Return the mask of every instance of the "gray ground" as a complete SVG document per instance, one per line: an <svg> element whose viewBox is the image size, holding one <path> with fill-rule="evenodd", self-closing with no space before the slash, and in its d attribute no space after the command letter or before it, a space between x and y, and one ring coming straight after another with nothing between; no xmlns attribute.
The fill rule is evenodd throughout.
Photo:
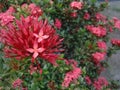
<svg viewBox="0 0 120 90"><path fill-rule="evenodd" d="M119 80L120 82L120 51L116 52L118 53L112 55L109 59L108 64L109 62L110 67L105 70L102 74L103 75L108 79ZM116 1L112 0L110 3L110 7L102 13L104 13L104 14L110 17L114 17L114 16L119 18L120 20L120 0ZM113 33L109 36L112 38L119 38L120 40L120 31L117 31ZM119 88L118 90L120 90Z"/></svg>

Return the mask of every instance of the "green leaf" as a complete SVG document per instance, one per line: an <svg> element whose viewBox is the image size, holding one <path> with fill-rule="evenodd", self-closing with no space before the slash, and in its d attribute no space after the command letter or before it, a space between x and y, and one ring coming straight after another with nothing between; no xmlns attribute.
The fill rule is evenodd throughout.
<svg viewBox="0 0 120 90"><path fill-rule="evenodd" d="M92 3L96 3L98 1L96 0L91 0Z"/></svg>

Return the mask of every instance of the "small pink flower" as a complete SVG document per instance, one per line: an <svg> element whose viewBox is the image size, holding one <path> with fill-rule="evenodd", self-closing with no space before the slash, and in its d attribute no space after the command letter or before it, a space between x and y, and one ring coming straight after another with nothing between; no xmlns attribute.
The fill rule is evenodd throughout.
<svg viewBox="0 0 120 90"><path fill-rule="evenodd" d="M39 49L38 47L38 43L36 42L34 42L33 48L28 48L27 51L31 53L33 53L33 57L34 59L40 54L38 53L42 53L45 49L41 47Z"/></svg>
<svg viewBox="0 0 120 90"><path fill-rule="evenodd" d="M13 22L13 21L15 17L11 15L10 14L5 12L6 13L0 13L0 23L3 27L4 26L12 22Z"/></svg>
<svg viewBox="0 0 120 90"><path fill-rule="evenodd" d="M95 88L95 90L102 90L102 88L108 86L108 82L104 77L100 77L96 80L95 80L93 85Z"/></svg>
<svg viewBox="0 0 120 90"><path fill-rule="evenodd" d="M12 84L13 88L15 88L20 87L23 81L22 80L18 78L18 79L15 80Z"/></svg>
<svg viewBox="0 0 120 90"><path fill-rule="evenodd" d="M87 30L88 30L93 34L99 37L101 37L105 36L107 32L106 33L106 28L105 28L101 26L97 26L97 27L92 25L88 25L87 27L86 25Z"/></svg>
<svg viewBox="0 0 120 90"><path fill-rule="evenodd" d="M115 45L120 46L120 39L112 39L111 42L114 46Z"/></svg>
<svg viewBox="0 0 120 90"><path fill-rule="evenodd" d="M29 6L29 8L33 9L34 8L37 6L33 3L32 2Z"/></svg>
<svg viewBox="0 0 120 90"><path fill-rule="evenodd" d="M4 26L10 23L11 22L12 22L15 17L10 15L4 15L1 20L1 25Z"/></svg>
<svg viewBox="0 0 120 90"><path fill-rule="evenodd" d="M93 60L97 65L98 63L99 65L100 61L104 60L105 56L105 54L103 53L97 52L92 54Z"/></svg>
<svg viewBox="0 0 120 90"><path fill-rule="evenodd" d="M10 24L12 21L13 23L13 21L15 17L11 15L15 12L15 9L13 7L9 7L9 9L5 12L4 13L0 13L0 24L3 26Z"/></svg>
<svg viewBox="0 0 120 90"><path fill-rule="evenodd" d="M110 25L109 30L111 32L113 32L113 29Z"/></svg>
<svg viewBox="0 0 120 90"><path fill-rule="evenodd" d="M36 72L40 72L38 73L42 74L42 70L40 66L40 64L36 65L35 66L31 64L29 68L30 68L30 71L29 71L31 75Z"/></svg>
<svg viewBox="0 0 120 90"><path fill-rule="evenodd" d="M65 60L67 65L72 65L73 68L77 67L77 63L78 65L77 61L73 60L75 59L71 59L69 60Z"/></svg>
<svg viewBox="0 0 120 90"><path fill-rule="evenodd" d="M10 8L5 12L10 15L14 13L15 11L14 7L10 6L12 7L8 7Z"/></svg>
<svg viewBox="0 0 120 90"><path fill-rule="evenodd" d="M22 90L29 90L25 87L23 87Z"/></svg>
<svg viewBox="0 0 120 90"><path fill-rule="evenodd" d="M90 19L90 15L87 11L84 16L85 21L86 20L89 20Z"/></svg>
<svg viewBox="0 0 120 90"><path fill-rule="evenodd" d="M30 73L31 75L35 72L37 71L37 67L36 67L31 64L29 68L30 68Z"/></svg>
<svg viewBox="0 0 120 90"><path fill-rule="evenodd" d="M38 42L42 42L41 41L48 38L50 36L48 35L44 35L42 30L40 30L39 34L34 33L34 35L37 39L38 37Z"/></svg>
<svg viewBox="0 0 120 90"><path fill-rule="evenodd" d="M105 17L104 15L100 13L96 13L95 17L96 17L97 20L105 20L106 19L106 15Z"/></svg>
<svg viewBox="0 0 120 90"><path fill-rule="evenodd" d="M100 49L104 50L105 52L107 50L107 46L105 42L103 41L99 41L98 40L97 45L99 48Z"/></svg>
<svg viewBox="0 0 120 90"><path fill-rule="evenodd" d="M28 7L29 6L25 3L26 4L22 4L21 8L23 9L27 9Z"/></svg>
<svg viewBox="0 0 120 90"><path fill-rule="evenodd" d="M59 19L55 19L55 24L56 28L60 29L62 25L60 20Z"/></svg>
<svg viewBox="0 0 120 90"><path fill-rule="evenodd" d="M85 79L87 84L90 85L92 82L89 76L86 76Z"/></svg>
<svg viewBox="0 0 120 90"><path fill-rule="evenodd" d="M36 17L40 17L38 16L42 15L43 12L42 12L41 8L37 6L33 3L28 6L30 8L30 12L32 16Z"/></svg>
<svg viewBox="0 0 120 90"><path fill-rule="evenodd" d="M115 28L120 29L120 20L118 18L114 17L113 19L114 25Z"/></svg>
<svg viewBox="0 0 120 90"><path fill-rule="evenodd" d="M62 83L63 88L64 87L68 87L71 82L77 79L78 79L78 78L81 74L82 73L81 69L76 67L76 68L73 69L73 70L66 73L64 80Z"/></svg>
<svg viewBox="0 0 120 90"><path fill-rule="evenodd" d="M70 7L72 8L81 10L83 6L83 2L74 1L70 3Z"/></svg>
<svg viewBox="0 0 120 90"><path fill-rule="evenodd" d="M76 18L77 16L77 12L72 12L70 15L71 17Z"/></svg>

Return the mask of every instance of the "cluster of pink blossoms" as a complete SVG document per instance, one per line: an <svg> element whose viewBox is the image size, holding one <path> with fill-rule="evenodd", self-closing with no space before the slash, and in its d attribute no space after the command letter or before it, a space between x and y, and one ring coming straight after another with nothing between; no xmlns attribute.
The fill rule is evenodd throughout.
<svg viewBox="0 0 120 90"><path fill-rule="evenodd" d="M81 10L83 6L83 2L74 1L70 3L70 7L74 9L78 9Z"/></svg>
<svg viewBox="0 0 120 90"><path fill-rule="evenodd" d="M81 69L79 68L75 68L71 71L66 73L64 80L62 84L63 87L68 87L71 82L77 79L78 79L78 78L81 74Z"/></svg>
<svg viewBox="0 0 120 90"><path fill-rule="evenodd" d="M92 56L93 60L96 65L100 65L100 62L104 60L105 58L106 53L107 49L107 46L105 42L103 41L99 41L98 40L97 45L100 50L102 50L102 52L96 52L92 54ZM102 70L102 67L101 68Z"/></svg>
<svg viewBox="0 0 120 90"><path fill-rule="evenodd" d="M92 82L89 76L86 76L85 79L87 84L89 85L93 84L93 85L95 89L96 90L103 90L103 88L108 86L108 82L104 77L100 77L96 80L95 80Z"/></svg>
<svg viewBox="0 0 120 90"><path fill-rule="evenodd" d="M79 77L82 73L81 69L77 67L77 62L73 60L70 60L65 63L67 64L71 64L73 68L73 70L66 73L64 80L62 83L63 88L64 87L68 87L69 86L71 82L73 82L79 78Z"/></svg>
<svg viewBox="0 0 120 90"><path fill-rule="evenodd" d="M112 39L111 42L113 45L120 46L120 39Z"/></svg>
<svg viewBox="0 0 120 90"><path fill-rule="evenodd" d="M74 1L70 3L70 6L71 8L81 10L83 6L83 2ZM76 11L72 11L74 12L71 12L70 16L74 18L76 18L78 15Z"/></svg>
<svg viewBox="0 0 120 90"><path fill-rule="evenodd" d="M74 18L76 18L78 16L76 11L73 12L69 15Z"/></svg>
<svg viewBox="0 0 120 90"><path fill-rule="evenodd" d="M89 20L90 19L90 15L87 11L84 15L84 19L87 20Z"/></svg>
<svg viewBox="0 0 120 90"><path fill-rule="evenodd" d="M105 53L97 52L92 54L93 60L95 63L95 64L99 64L103 59L104 61L105 55Z"/></svg>
<svg viewBox="0 0 120 90"><path fill-rule="evenodd" d="M104 90L102 89L108 86L108 82L104 77L100 77L96 80L95 80L92 82L89 76L86 76L85 79L87 84L89 85L93 84L93 85L95 89L96 90Z"/></svg>
<svg viewBox="0 0 120 90"><path fill-rule="evenodd" d="M18 78L18 79L15 80L12 84L13 88L17 88L20 87L23 81L22 80Z"/></svg>
<svg viewBox="0 0 120 90"><path fill-rule="evenodd" d="M106 52L107 48L107 46L105 42L103 41L99 41L98 40L97 45L100 50L102 50Z"/></svg>
<svg viewBox="0 0 120 90"><path fill-rule="evenodd" d="M92 84L92 82L89 76L87 76L86 75L85 80L88 85Z"/></svg>
<svg viewBox="0 0 120 90"><path fill-rule="evenodd" d="M95 90L102 90L104 86L105 87L108 86L108 81L103 77L99 77L97 81L96 79L93 84L93 85L95 88Z"/></svg>
<svg viewBox="0 0 120 90"><path fill-rule="evenodd" d="M0 13L0 22L1 26L4 26L12 22L14 22L12 21L16 18L13 16L12 15L15 11L13 7L10 7L6 12L2 13Z"/></svg>
<svg viewBox="0 0 120 90"><path fill-rule="evenodd" d="M39 57L48 61L53 64L56 64L56 60L59 56L58 52L61 52L60 48L60 44L62 40L63 39L60 39L58 34L56 32L52 27L52 26L48 24L47 20L39 20L40 15L42 15L42 11L39 7L34 4L30 4L29 6L25 4L25 5L22 6L22 8L25 8L29 10L30 11L30 15L29 16L25 18L23 16L19 19L21 20L14 20L15 23L11 23L10 24L6 29L3 28L0 32L0 41L5 44L5 48L4 50L6 57L10 57L11 58L13 57L19 60L28 57L32 57L32 63L38 57ZM1 14L5 14L8 13L10 14L14 12L13 8L11 8L6 12ZM3 15L1 15L0 20L2 16ZM59 24L59 28L61 27ZM17 25L15 26L14 24L15 24ZM9 21L8 19L7 21Z"/></svg>
<svg viewBox="0 0 120 90"><path fill-rule="evenodd" d="M114 27L118 29L120 29L120 20L118 18L114 17L113 19Z"/></svg>
<svg viewBox="0 0 120 90"><path fill-rule="evenodd" d="M104 15L100 13L96 13L96 14L95 16L97 20L101 20L102 21L106 20L106 16L104 16Z"/></svg>
<svg viewBox="0 0 120 90"><path fill-rule="evenodd" d="M106 35L106 29L103 27L101 26L97 26L90 25L86 26L87 29L88 30L93 34L99 37L102 37Z"/></svg>
<svg viewBox="0 0 120 90"><path fill-rule="evenodd" d="M27 88L22 86L23 81L22 80L18 78L18 80L17 78L14 82L13 80L12 86L14 89L18 89L18 88L22 90L29 90Z"/></svg>
<svg viewBox="0 0 120 90"><path fill-rule="evenodd" d="M61 43L62 39L59 39L59 37L56 33L56 31L47 23L47 19L46 21L40 20L39 22L38 19L34 19L29 16L27 19L22 17L19 21L17 20L16 19L16 24L18 28L12 24L10 25L12 26L7 29L9 30L1 30L1 37L3 40L3 42L6 46L4 50L7 57L15 57L16 59L20 59L25 58L31 56L32 56L33 63L35 58L36 59L38 56L48 61L54 65L57 58L60 55L56 55L58 54L56 53L61 51L57 49L60 48L59 44ZM28 20L29 18L29 22Z"/></svg>
<svg viewBox="0 0 120 90"><path fill-rule="evenodd" d="M39 72L37 73L42 74L42 70L39 63L36 63L39 65L34 66L32 63L29 68L30 68L29 72L31 75L36 72Z"/></svg>
<svg viewBox="0 0 120 90"><path fill-rule="evenodd" d="M62 25L61 21L60 20L56 18L55 21L55 23L54 24L57 29L60 29Z"/></svg>
<svg viewBox="0 0 120 90"><path fill-rule="evenodd" d="M106 55L107 50L107 46L105 42L103 41L97 41L97 46L100 51L98 51L92 54L92 58L94 63L98 66L99 66L100 70L101 68L100 73L101 71L101 70L105 69L101 66L100 62L104 60ZM106 37L107 31L105 27L100 25L96 26L92 25L88 25L87 24L86 29L92 33L94 35L100 38L104 37L105 35ZM96 13L95 18L96 16L96 21L101 22L103 22L105 25L106 21L106 16L105 16L100 13Z"/></svg>
<svg viewBox="0 0 120 90"><path fill-rule="evenodd" d="M35 5L36 4L31 4L27 7L30 7L27 9L30 9L30 12L31 16L36 17L40 17L38 16L42 15L43 12L42 12L41 8Z"/></svg>

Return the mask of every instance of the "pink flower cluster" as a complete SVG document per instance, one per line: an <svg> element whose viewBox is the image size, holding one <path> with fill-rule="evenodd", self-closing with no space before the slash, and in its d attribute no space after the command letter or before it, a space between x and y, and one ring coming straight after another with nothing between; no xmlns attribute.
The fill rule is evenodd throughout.
<svg viewBox="0 0 120 90"><path fill-rule="evenodd" d="M90 15L87 11L84 15L84 19L87 20L89 20L90 19Z"/></svg>
<svg viewBox="0 0 120 90"><path fill-rule="evenodd" d="M0 35L3 41L3 42L6 46L4 50L6 56L11 58L13 57L19 60L20 59L21 59L32 56L32 63L38 57L40 57L48 61L53 64L55 64L56 60L57 59L59 55L56 53L60 52L59 47L60 49L60 44L62 40L63 39L59 39L59 37L56 33L56 32L52 27L52 26L48 24L47 20L43 21L43 20L38 21L38 17L37 19L31 18L31 16L30 16L26 18L23 17L19 20L15 21L16 25L15 27L14 24L10 24L12 25L6 30L1 30L1 35ZM17 25L17 29L16 27Z"/></svg>
<svg viewBox="0 0 120 90"><path fill-rule="evenodd" d="M120 39L112 39L111 42L113 45L120 46Z"/></svg>
<svg viewBox="0 0 120 90"><path fill-rule="evenodd" d="M22 80L18 78L18 79L15 80L12 84L13 88L17 88L20 87L23 81Z"/></svg>
<svg viewBox="0 0 120 90"><path fill-rule="evenodd" d="M70 7L74 9L78 9L81 10L83 6L83 2L74 1L70 3Z"/></svg>
<svg viewBox="0 0 120 90"><path fill-rule="evenodd" d="M22 90L29 90L25 87L22 87Z"/></svg>
<svg viewBox="0 0 120 90"><path fill-rule="evenodd" d="M118 29L120 29L120 20L118 18L114 17L113 19L114 27Z"/></svg>
<svg viewBox="0 0 120 90"><path fill-rule="evenodd" d="M14 22L12 21L16 18L13 16L12 15L15 11L13 7L10 7L6 12L2 13L0 13L0 22L1 26L3 26L7 25L12 22Z"/></svg>
<svg viewBox="0 0 120 90"><path fill-rule="evenodd" d="M42 11L41 8L32 3L33 4L31 4L28 6L30 10L30 12L33 17L38 17L42 15Z"/></svg>
<svg viewBox="0 0 120 90"><path fill-rule="evenodd" d="M69 60L65 60L67 65L72 65L73 68L77 67L77 63L78 65L77 61L73 60L75 59L71 59Z"/></svg>
<svg viewBox="0 0 120 90"><path fill-rule="evenodd" d="M62 25L62 24L60 20L56 18L55 20L55 24L54 24L57 29L60 29Z"/></svg>
<svg viewBox="0 0 120 90"><path fill-rule="evenodd" d="M96 17L97 20L105 20L106 19L106 15L105 17L104 15L100 13L96 13L95 17Z"/></svg>
<svg viewBox="0 0 120 90"><path fill-rule="evenodd" d="M108 81L103 77L99 77L98 80L95 80L93 85L95 89L96 90L103 90L103 86L104 87L108 86Z"/></svg>
<svg viewBox="0 0 120 90"><path fill-rule="evenodd" d="M79 79L78 78L81 74L82 73L80 68L76 68L78 67L74 68L73 70L66 73L64 80L62 83L63 88L64 87L68 87L72 81L77 80L75 79Z"/></svg>
<svg viewBox="0 0 120 90"><path fill-rule="evenodd" d="M34 66L31 64L29 68L30 68L30 72L31 76L34 72L36 72L38 68L36 67L38 66Z"/></svg>
<svg viewBox="0 0 120 90"><path fill-rule="evenodd" d="M88 30L93 34L99 37L102 37L106 35L106 29L105 28L101 26L97 26L97 27L92 25L88 25L87 27L86 25L87 30Z"/></svg>
<svg viewBox="0 0 120 90"><path fill-rule="evenodd" d="M29 16L32 16L34 18L41 16L43 13L41 8L37 6L33 3L29 4L31 5L24 4L21 6L21 10L22 9L28 13L31 15Z"/></svg>
<svg viewBox="0 0 120 90"><path fill-rule="evenodd" d="M92 84L92 82L89 76L87 76L86 75L85 80L88 85Z"/></svg>
<svg viewBox="0 0 120 90"><path fill-rule="evenodd" d="M64 80L62 83L63 88L64 87L68 87L72 81L74 81L78 79L78 78L82 73L81 69L77 67L77 63L78 64L75 60L71 59L72 60L65 60L67 65L72 65L73 69L73 70L66 73Z"/></svg>
<svg viewBox="0 0 120 90"><path fill-rule="evenodd" d="M105 42L103 41L98 41L97 44L98 48L105 51L107 50L107 46Z"/></svg>
<svg viewBox="0 0 120 90"><path fill-rule="evenodd" d="M70 15L71 17L76 18L78 16L77 13L78 12L72 12Z"/></svg>
<svg viewBox="0 0 120 90"><path fill-rule="evenodd" d="M99 64L103 59L104 61L105 55L105 53L97 52L92 54L93 60L95 63L95 64Z"/></svg>
<svg viewBox="0 0 120 90"><path fill-rule="evenodd" d="M32 63L29 68L30 68L30 71L29 71L31 75L36 72L40 73L41 75L42 73L42 68L41 68L39 63L36 63L39 65L34 66Z"/></svg>

